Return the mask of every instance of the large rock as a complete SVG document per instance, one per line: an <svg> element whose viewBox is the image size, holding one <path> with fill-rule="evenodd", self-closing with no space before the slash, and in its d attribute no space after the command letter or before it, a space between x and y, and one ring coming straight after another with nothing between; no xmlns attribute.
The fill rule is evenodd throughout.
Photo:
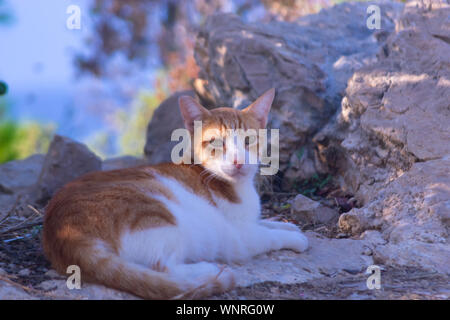
<svg viewBox="0 0 450 320"><path fill-rule="evenodd" d="M331 225L336 223L339 217L338 209L333 209L328 207L301 194L299 194L292 200L291 210L291 214L295 220L303 224L322 224Z"/></svg>
<svg viewBox="0 0 450 320"><path fill-rule="evenodd" d="M374 185L383 186L410 169L413 163L441 158L450 153L450 132L448 124L450 119L450 111L448 102L450 98L449 66L450 62L450 47L444 35L450 32L450 26L442 21L448 20L448 5L434 6L434 10L418 9L412 3L406 7L405 13L397 23L397 32L389 38L376 64L357 71L350 80L337 120L318 133L315 138L324 157L331 153L337 161L329 161L330 164L339 163L339 170L344 174L344 183L354 193L360 191L361 200L369 201L366 195L370 195Z"/></svg>
<svg viewBox="0 0 450 320"><path fill-rule="evenodd" d="M130 168L145 165L147 164L147 160L145 159L140 158L132 156L126 155L127 156L122 156L106 159L102 162L102 170L105 171L120 169Z"/></svg>
<svg viewBox="0 0 450 320"><path fill-rule="evenodd" d="M0 165L0 219L11 211L16 204L16 209L23 204L21 200L18 204L18 197L24 198L36 183L42 168L45 156L37 154L39 155L34 155L22 160L11 161L4 164Z"/></svg>
<svg viewBox="0 0 450 320"><path fill-rule="evenodd" d="M393 30L394 24L393 20L401 10L402 4L390 2L380 2L382 18L382 29L379 33L368 29L366 25L366 11L369 3L346 3L323 10L318 14L304 17L293 23L279 22L246 24L236 16L228 14L219 14L209 17L198 35L195 50L196 61L201 70L199 78L194 82L196 91L202 99L207 100L214 106L228 106L239 108L246 106L269 88L274 87L278 90L272 109L269 127L280 128L280 169L289 171L287 175L290 179L310 177L315 171L323 172L327 169L315 158L315 147L311 140L314 134L328 123L339 106L348 79L354 71L375 61L376 55L386 36ZM296 159L300 153L302 159Z"/></svg>
<svg viewBox="0 0 450 320"><path fill-rule="evenodd" d="M102 167L102 163L101 159L88 149L85 145L72 140L66 137L55 135L51 143L42 168L36 187L36 201L43 205L54 193L58 189L67 183L86 173L94 171L99 171Z"/></svg>
<svg viewBox="0 0 450 320"><path fill-rule="evenodd" d="M448 233L450 214L450 50L450 5L441 2L423 6L421 2L406 4L404 13L396 24L396 32L389 37L377 62L356 72L350 80L336 122L331 124L316 135L315 140L321 147L322 155L332 154L337 163L342 186L355 195L362 206L342 215L339 222L341 229L351 234L357 234L368 229L377 229L389 243L376 249L379 259L389 264L415 265L441 272L450 273L450 250Z"/></svg>
<svg viewBox="0 0 450 320"><path fill-rule="evenodd" d="M53 139L46 155L33 155L26 159L9 162L0 166L0 219L11 212L13 216L26 217L35 213L27 207L33 205L39 208L45 205L55 191L67 183L86 173L93 171L97 171L102 169L102 160L91 151L84 145L65 137L56 135ZM105 162L105 168L111 168L126 167L131 165L131 158L122 158L120 159L115 159ZM142 160L134 159L133 165L144 163Z"/></svg>
<svg viewBox="0 0 450 320"><path fill-rule="evenodd" d="M365 272L368 266L373 264L372 256L367 255L367 249L372 247L372 242L368 241L348 239L329 239L312 232L306 232L310 246L306 252L299 254L286 250L278 251L262 255L242 265L234 265L233 268L237 277L237 285L246 286L265 281L274 281L284 283L300 283L308 281L312 279L328 276L344 271L354 273Z"/></svg>
<svg viewBox="0 0 450 320"><path fill-rule="evenodd" d="M8 162L4 164L0 165L0 193L7 194L11 194L36 183L38 177L41 171L45 156L40 154L36 154L22 160L17 160Z"/></svg>
<svg viewBox="0 0 450 320"><path fill-rule="evenodd" d="M450 176L449 172L450 164L450 156L443 159L414 163L411 169L385 187L373 193L368 204L362 208L354 209L340 217L339 226L345 231L351 234L357 234L365 230L372 229L380 230L382 236L389 243L378 246L375 251L379 262L389 265L408 266L414 266L444 273L450 274L450 250L448 229L450 225Z"/></svg>

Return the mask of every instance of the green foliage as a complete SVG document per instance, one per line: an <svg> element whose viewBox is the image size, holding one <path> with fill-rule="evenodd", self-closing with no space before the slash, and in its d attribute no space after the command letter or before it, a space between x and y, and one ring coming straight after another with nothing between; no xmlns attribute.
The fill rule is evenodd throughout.
<svg viewBox="0 0 450 320"><path fill-rule="evenodd" d="M2 163L13 160L25 158L35 153L44 153L47 151L54 128L54 126L50 125L45 126L41 125L36 122L32 122L18 123L8 118L6 104L4 100L0 100L0 163Z"/></svg>
<svg viewBox="0 0 450 320"><path fill-rule="evenodd" d="M96 130L85 142L88 147L92 151L101 158L104 159L116 154L115 150L111 150L111 146L113 138L111 132L100 130Z"/></svg>
<svg viewBox="0 0 450 320"><path fill-rule="evenodd" d="M154 111L162 101L155 92L143 91L138 96L136 100L132 105L130 110L125 111L121 110L116 114L119 120L121 131L120 129L121 134L119 137L120 150L122 154L135 155L137 156L142 155L144 148L146 137L146 133L147 125L152 116Z"/></svg>
<svg viewBox="0 0 450 320"><path fill-rule="evenodd" d="M7 92L8 88L6 83L2 81L0 81L0 96L5 95Z"/></svg>
<svg viewBox="0 0 450 320"><path fill-rule="evenodd" d="M297 191L305 196L309 197L313 197L325 187L332 181L332 177L330 174L326 175L319 175L316 173L309 179L308 179L301 181L295 183L294 187Z"/></svg>
<svg viewBox="0 0 450 320"><path fill-rule="evenodd" d="M17 127L14 123L9 121L4 121L6 122L0 123L0 163L10 161L18 158L18 153L14 146L15 137L17 132Z"/></svg>
<svg viewBox="0 0 450 320"><path fill-rule="evenodd" d="M124 155L143 156L143 153L146 140L146 132L147 126L152 117L155 110L170 94L170 78L166 69L160 69L153 86L154 90L141 89L130 104L126 108L115 111L111 116L113 129L109 131L100 130L96 132L90 137L85 142L89 148L102 158L106 158Z"/></svg>
<svg viewBox="0 0 450 320"><path fill-rule="evenodd" d="M142 156L146 139L146 133L147 125L151 118L155 110L166 96L159 91L156 92L143 90L136 96L131 104L127 108L118 110L112 115L113 126L114 130L101 130L97 131L87 139L86 143L89 148L102 158L106 158L114 156L125 155Z"/></svg>

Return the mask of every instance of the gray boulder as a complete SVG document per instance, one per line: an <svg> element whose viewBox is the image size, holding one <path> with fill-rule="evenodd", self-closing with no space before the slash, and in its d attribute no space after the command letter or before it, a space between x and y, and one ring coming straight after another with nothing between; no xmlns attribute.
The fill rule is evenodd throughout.
<svg viewBox="0 0 450 320"><path fill-rule="evenodd" d="M377 62L359 70L351 77L336 122L320 131L315 138L324 154L334 154L339 164L338 173L342 186L355 195L362 207L353 209L340 217L339 226L345 232L356 235L366 230L379 230L388 243L375 249L379 261L392 265L418 266L450 275L449 219L450 215L450 104L450 48L448 36L450 32L450 5L442 3L425 5L421 2L409 2L397 23L396 32L390 35Z"/></svg>
<svg viewBox="0 0 450 320"><path fill-rule="evenodd" d="M51 143L43 164L42 170L36 185L35 199L38 204L45 204L55 192L64 185L80 176L89 172L102 170L102 160L85 146L85 145L72 140L66 137L55 135Z"/></svg>
<svg viewBox="0 0 450 320"><path fill-rule="evenodd" d="M0 165L0 220L12 210L15 205L16 211L23 213L31 213L31 211L27 209L24 202L19 200L25 200L28 194L33 188L37 181L43 165L45 156L43 155L37 154L22 160L11 161L4 164Z"/></svg>
<svg viewBox="0 0 450 320"><path fill-rule="evenodd" d="M338 221L339 215L337 209L333 209L323 205L319 202L313 200L299 193L292 201L291 209L291 213L294 218L299 222L303 224L323 224L330 225L334 224Z"/></svg>
<svg viewBox="0 0 450 320"><path fill-rule="evenodd" d="M280 169L286 171L291 179L310 177L315 171L323 172L327 170L316 156L315 147L312 137L330 121L338 108L346 87L347 80L355 70L374 62L386 36L394 30L394 20L402 8L402 4L390 2L379 2L382 18L382 31L369 30L366 25L368 3L346 3L323 10L317 14L300 18L297 22L244 23L236 16L229 14L219 14L209 17L199 32L195 49L195 58L201 70L198 78L194 83L197 94L215 106L225 106L241 108L246 106L269 88L275 87L277 92L271 113L269 127L280 128ZM301 168L311 168L308 170L300 170L291 163L300 152L305 159L300 159Z"/></svg>
<svg viewBox="0 0 450 320"><path fill-rule="evenodd" d="M132 156L126 155L127 156L122 156L106 159L102 162L102 171L106 171L120 169L136 167L141 166L147 164L147 163L146 159L144 159Z"/></svg>

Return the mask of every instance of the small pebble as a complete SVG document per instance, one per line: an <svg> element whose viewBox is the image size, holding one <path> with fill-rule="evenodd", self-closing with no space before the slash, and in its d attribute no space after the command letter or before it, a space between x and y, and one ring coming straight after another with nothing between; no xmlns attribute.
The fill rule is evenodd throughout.
<svg viewBox="0 0 450 320"><path fill-rule="evenodd" d="M58 273L54 270L52 269L48 271L44 274L47 276L51 278L59 278L62 276L58 274L60 273Z"/></svg>
<svg viewBox="0 0 450 320"><path fill-rule="evenodd" d="M336 238L340 239L343 238L348 238L349 236L348 234L344 233L340 233L336 235Z"/></svg>
<svg viewBox="0 0 450 320"><path fill-rule="evenodd" d="M31 272L30 270L25 268L25 269L20 270L18 273L18 275L23 276L28 276L32 273Z"/></svg>

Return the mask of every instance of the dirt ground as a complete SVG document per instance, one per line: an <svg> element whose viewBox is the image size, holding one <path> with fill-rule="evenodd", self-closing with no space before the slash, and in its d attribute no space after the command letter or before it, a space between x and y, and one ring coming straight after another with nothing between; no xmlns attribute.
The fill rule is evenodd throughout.
<svg viewBox="0 0 450 320"><path fill-rule="evenodd" d="M15 277L14 281L22 285L32 287L46 280L50 280L52 278L46 275L50 268L50 264L46 259L43 253L40 243L40 235L36 235L13 241L6 243L0 239L0 268L7 272L7 274Z"/></svg>
<svg viewBox="0 0 450 320"><path fill-rule="evenodd" d="M239 287L229 292L211 298L214 299L359 299L450 299L450 280L448 276L438 274L423 270L412 268L394 268L384 267L381 274L381 289L368 290L366 283L368 275L363 273L357 274L344 271L340 273L299 284L283 284L275 282L263 282L247 287ZM38 224L28 228L21 228L16 232L5 234L0 234L0 268L8 273L8 278L18 285L30 288L35 292L45 293L38 285L44 281L54 279L55 274L43 253L41 246L41 237L42 225ZM295 197L294 193L276 192L262 195L262 218L269 218L299 224L290 214L290 201ZM349 210L353 207L350 195L345 195L329 183L311 197L333 208L340 214ZM343 238L347 235L339 233L338 226L334 225L301 225L302 230L312 230L330 238ZM311 184L304 187L310 188Z"/></svg>
<svg viewBox="0 0 450 320"><path fill-rule="evenodd" d="M381 289L369 290L366 285L367 275L363 273L359 274L353 274L345 271L341 273L299 284L284 284L273 282L265 282L246 287L239 287L231 291L218 296L212 297L212 299L359 299L450 299L450 281L449 277L414 268L385 268L381 274ZM0 268L7 272L13 281L21 285L41 291L43 290L36 286L43 281L53 279L54 275L50 271L50 265L44 256L40 244L40 235L39 228L32 230L22 230L22 235L30 235L24 238L5 243L4 239L0 239ZM324 233L332 232L329 230Z"/></svg>
<svg viewBox="0 0 450 320"><path fill-rule="evenodd" d="M381 273L381 289L375 289L371 290L367 288L366 282L368 275L363 273L359 274L350 274L345 272L330 277L326 277L298 284L283 284L271 282L265 282L256 284L245 288L241 287L213 298L218 299L249 299L318 300L324 299L339 300L347 299L364 300L403 300L407 299L434 300L450 299L450 282L448 277L433 273L423 270L411 268L388 268Z"/></svg>
<svg viewBox="0 0 450 320"><path fill-rule="evenodd" d="M0 230L0 269L3 269L9 275L14 277L14 281L25 286L33 287L44 281L52 279L52 273L46 274L51 268L50 263L46 260L41 247L41 238L42 224L41 224L44 208L38 208L36 217L33 221L39 221L29 228L18 228L17 231L5 233L1 231L24 223L17 220L13 214L12 219L4 221ZM262 204L262 217L298 224L290 215L290 207L287 203L294 198L295 193L274 192L263 195ZM327 237L335 237L337 234L337 226L311 225L303 225L301 229L308 230L313 230ZM343 208L338 207L336 200L329 201L332 198L324 196L329 194L331 190L336 190L336 187L330 183L322 189L317 191L318 195L311 195L322 201L327 201L332 204L336 204L336 210L343 212ZM315 182L306 183L304 188L311 188Z"/></svg>

